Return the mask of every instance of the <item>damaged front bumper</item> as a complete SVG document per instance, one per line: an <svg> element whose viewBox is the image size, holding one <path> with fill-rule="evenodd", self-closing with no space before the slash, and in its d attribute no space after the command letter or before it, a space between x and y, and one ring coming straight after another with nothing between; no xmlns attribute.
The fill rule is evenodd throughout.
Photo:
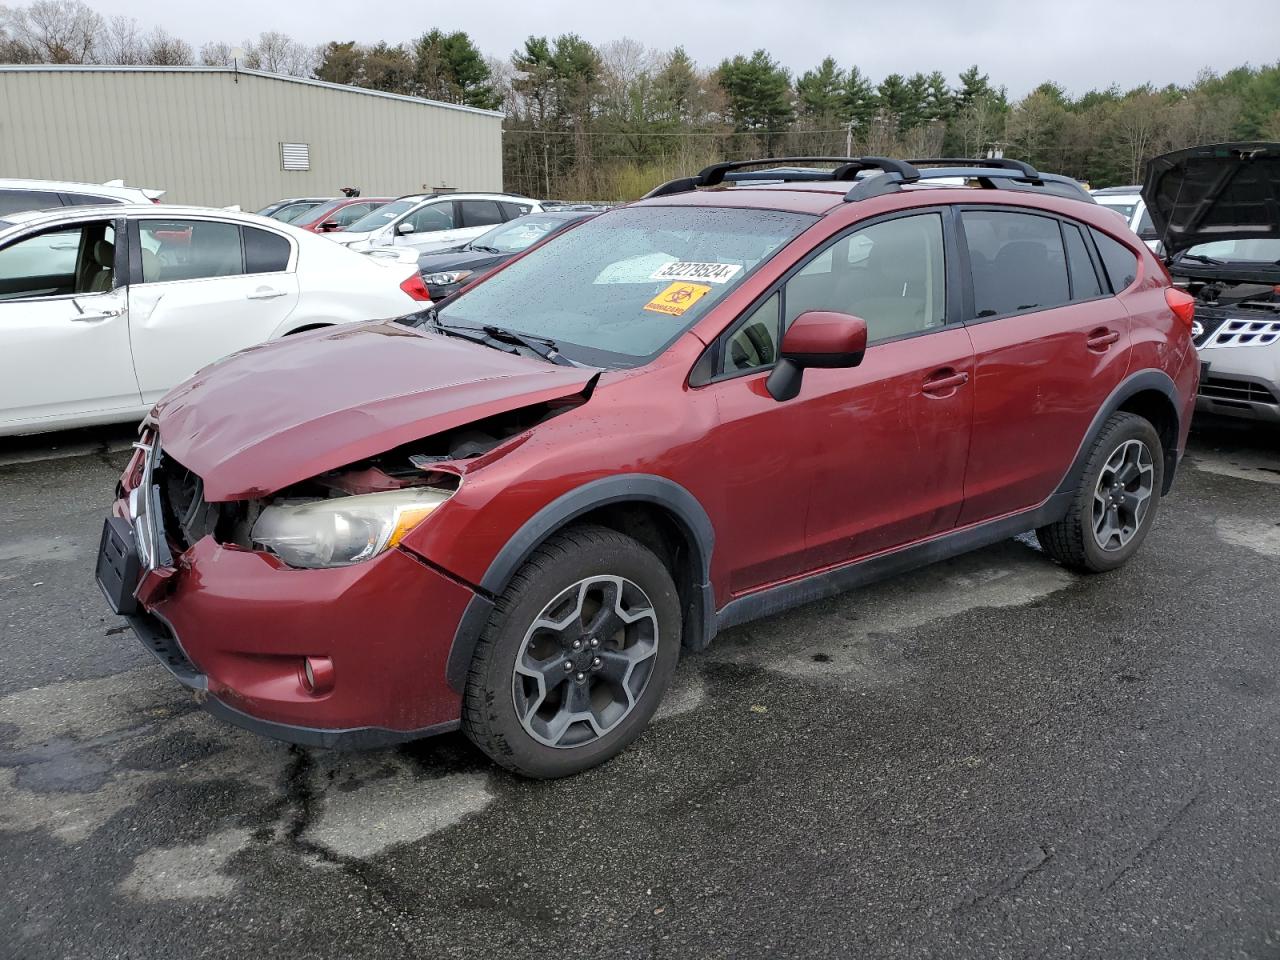
<svg viewBox="0 0 1280 960"><path fill-rule="evenodd" d="M207 535L173 559L160 517L158 492L149 480L158 453L142 443L141 462L130 465L134 481L105 523L96 576L111 607L126 618L142 642L207 711L233 724L273 738L311 746L364 748L406 741L457 728L461 710L460 694L446 683L446 665L456 626L474 592L399 547L366 562L332 569L297 570L263 553L222 545ZM307 676L307 663L325 662L328 672L322 687Z"/></svg>

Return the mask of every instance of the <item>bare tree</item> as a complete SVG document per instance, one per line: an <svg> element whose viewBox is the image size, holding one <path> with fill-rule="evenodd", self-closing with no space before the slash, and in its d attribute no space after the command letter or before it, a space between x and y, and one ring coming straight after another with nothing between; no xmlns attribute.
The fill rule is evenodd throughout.
<svg viewBox="0 0 1280 960"><path fill-rule="evenodd" d="M245 41L244 46L246 53L243 66L268 72L297 76L311 76L316 65L314 48L302 44L285 34L275 31L267 31L259 35L257 41Z"/></svg>
<svg viewBox="0 0 1280 960"><path fill-rule="evenodd" d="M13 8L9 13L8 28L11 38L32 52L34 59L39 62L58 63L92 63L96 43L104 29L104 22L101 16L79 0L37 0L26 7Z"/></svg>
<svg viewBox="0 0 1280 960"><path fill-rule="evenodd" d="M95 61L105 64L135 65L143 63L145 52L140 25L135 18L124 16L114 16L105 23L95 47Z"/></svg>
<svg viewBox="0 0 1280 960"><path fill-rule="evenodd" d="M234 61L233 52L235 48L231 44L221 41L204 43L200 50L200 63L209 66L232 66Z"/></svg>
<svg viewBox="0 0 1280 960"><path fill-rule="evenodd" d="M1113 118L1113 131L1116 144L1121 151L1129 172L1129 183L1140 183L1144 162L1156 153L1156 146L1164 140L1168 126L1168 111L1165 101L1158 95L1148 91L1128 96L1118 107Z"/></svg>
<svg viewBox="0 0 1280 960"><path fill-rule="evenodd" d="M145 39L144 62L154 65L171 66L184 66L194 64L194 51L189 43L171 35L161 27L155 27Z"/></svg>

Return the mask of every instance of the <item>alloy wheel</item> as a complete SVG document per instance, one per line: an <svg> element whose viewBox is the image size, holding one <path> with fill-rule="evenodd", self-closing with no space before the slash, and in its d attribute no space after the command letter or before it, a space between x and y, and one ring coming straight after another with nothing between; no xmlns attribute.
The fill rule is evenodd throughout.
<svg viewBox="0 0 1280 960"><path fill-rule="evenodd" d="M1139 530L1148 511L1154 490L1154 471L1151 451L1142 440L1130 439L1121 444L1108 458L1102 469L1094 492L1092 516L1092 531L1095 542L1104 551L1120 550L1130 542Z"/></svg>
<svg viewBox="0 0 1280 960"><path fill-rule="evenodd" d="M587 578L566 588L546 605L527 630L513 668L512 687L514 705L523 728L539 743L558 748L576 748L604 736L632 712L644 692L656 661L659 639L657 615L645 591L632 581L620 576L604 575Z"/></svg>

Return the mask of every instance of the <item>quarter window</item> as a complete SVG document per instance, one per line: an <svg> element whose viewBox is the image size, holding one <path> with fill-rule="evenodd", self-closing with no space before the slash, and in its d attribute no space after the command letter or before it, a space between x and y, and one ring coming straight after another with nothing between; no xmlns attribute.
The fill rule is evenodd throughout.
<svg viewBox="0 0 1280 960"><path fill-rule="evenodd" d="M717 373L722 375L773 366L778 356L779 305L780 295L776 292L750 314L726 337Z"/></svg>
<svg viewBox="0 0 1280 960"><path fill-rule="evenodd" d="M788 327L801 313L814 310L827 310L851 314L867 321L869 343L918 332L942 325L945 320L945 276L942 220L937 213L903 217L871 225L837 240L814 258L785 285L785 323Z"/></svg>
<svg viewBox="0 0 1280 960"><path fill-rule="evenodd" d="M1104 293L1081 232L1075 225L1064 223L1063 227L1072 289L1072 300L1084 300L1100 296Z"/></svg>
<svg viewBox="0 0 1280 960"><path fill-rule="evenodd" d="M1111 284L1112 291L1119 293L1135 281L1137 273L1137 257L1129 248L1104 233L1095 229L1091 229L1092 234Z"/></svg>
<svg viewBox="0 0 1280 960"><path fill-rule="evenodd" d="M1042 216L986 210L966 210L961 213L970 256L976 318L991 317L1045 309L1065 304L1070 300L1065 253L1057 220Z"/></svg>
<svg viewBox="0 0 1280 960"><path fill-rule="evenodd" d="M281 272L287 270L291 249L288 240L277 234L251 227L242 227L244 245L245 273L249 274Z"/></svg>

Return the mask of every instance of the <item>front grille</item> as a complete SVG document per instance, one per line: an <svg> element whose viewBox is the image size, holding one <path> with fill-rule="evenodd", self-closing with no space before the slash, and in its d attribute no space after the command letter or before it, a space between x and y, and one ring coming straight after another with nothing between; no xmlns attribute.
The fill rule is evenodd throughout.
<svg viewBox="0 0 1280 960"><path fill-rule="evenodd" d="M1232 318L1226 320L1214 331L1207 331L1203 346L1210 347L1267 346L1280 342L1280 320L1256 320Z"/></svg>
<svg viewBox="0 0 1280 960"><path fill-rule="evenodd" d="M1201 381L1199 395L1229 406L1246 407L1251 403L1274 404L1280 403L1268 387L1262 384L1247 380L1210 376Z"/></svg>
<svg viewBox="0 0 1280 960"><path fill-rule="evenodd" d="M206 503L203 497L203 483L200 477L182 465L165 452L155 470L155 481L159 487L164 532L184 551L207 532L211 531L218 517L218 505Z"/></svg>

